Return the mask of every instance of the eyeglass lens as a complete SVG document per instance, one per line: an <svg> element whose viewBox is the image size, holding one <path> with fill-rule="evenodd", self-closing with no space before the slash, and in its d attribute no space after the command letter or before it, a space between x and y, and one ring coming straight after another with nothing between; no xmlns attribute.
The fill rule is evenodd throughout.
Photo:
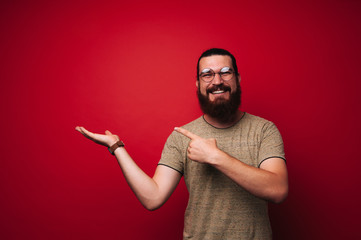
<svg viewBox="0 0 361 240"><path fill-rule="evenodd" d="M233 75L233 70L228 67L224 67L219 71L221 72L215 73L211 68L203 69L200 75L200 77L203 81L208 82L212 81L217 73L218 74L219 74L221 78L222 79L226 81L232 79Z"/></svg>

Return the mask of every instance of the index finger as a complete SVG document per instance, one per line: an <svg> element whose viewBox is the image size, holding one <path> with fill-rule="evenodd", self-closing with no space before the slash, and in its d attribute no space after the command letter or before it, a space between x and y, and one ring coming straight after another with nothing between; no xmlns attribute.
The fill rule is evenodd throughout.
<svg viewBox="0 0 361 240"><path fill-rule="evenodd" d="M199 138L200 138L199 136L185 129L181 128L175 127L175 131L176 131L191 139L192 140Z"/></svg>

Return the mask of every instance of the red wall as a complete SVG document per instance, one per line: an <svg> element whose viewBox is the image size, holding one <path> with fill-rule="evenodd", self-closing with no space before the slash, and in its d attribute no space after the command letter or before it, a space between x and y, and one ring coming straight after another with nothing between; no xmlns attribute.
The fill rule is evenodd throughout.
<svg viewBox="0 0 361 240"><path fill-rule="evenodd" d="M270 213L275 239L360 239L361 194L359 189L361 116L360 110L361 64L361 1L339 1L150 1L103 2L89 1L66 2L58 1L0 1L0 85L1 127L0 190L0 239L181 239L184 211L187 200L187 192L183 182L165 205L156 212L148 212L142 207L128 187L115 160L104 147L93 144L74 130L75 125L82 125L93 131L100 132L108 129L118 134L137 163L149 174L153 174L166 138L175 126L182 125L201 115L195 93L195 69L197 59L201 52L211 47L221 47L230 50L237 57L242 79L242 110L274 121L283 135L288 162L290 189L289 197L282 205L270 205Z"/></svg>

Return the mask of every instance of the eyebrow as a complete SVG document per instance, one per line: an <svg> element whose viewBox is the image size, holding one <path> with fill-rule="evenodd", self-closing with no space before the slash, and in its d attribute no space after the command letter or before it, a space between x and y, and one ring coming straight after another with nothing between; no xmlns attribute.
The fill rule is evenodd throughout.
<svg viewBox="0 0 361 240"><path fill-rule="evenodd" d="M221 71L227 71L231 69L230 67L224 67L219 71L223 72Z"/></svg>
<svg viewBox="0 0 361 240"><path fill-rule="evenodd" d="M231 68L232 67L224 66L226 67L222 67L220 70L220 72L230 70ZM201 73L205 73L211 71L211 70L214 71L214 70L210 68L206 68L202 70Z"/></svg>
<svg viewBox="0 0 361 240"><path fill-rule="evenodd" d="M202 70L201 73L209 72L211 69L210 68L206 68Z"/></svg>

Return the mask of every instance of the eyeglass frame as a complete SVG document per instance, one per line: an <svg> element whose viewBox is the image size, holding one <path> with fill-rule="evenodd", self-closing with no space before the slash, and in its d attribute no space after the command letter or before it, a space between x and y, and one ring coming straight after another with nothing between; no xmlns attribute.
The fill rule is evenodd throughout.
<svg viewBox="0 0 361 240"><path fill-rule="evenodd" d="M207 83L209 83L213 81L215 77L216 74L218 74L223 81L228 81L232 79L235 75L237 75L235 71L230 67L223 67L220 71L216 73L213 69L209 68L207 68L203 69L199 75L199 78L203 81ZM221 71L224 69L227 68L229 69L225 71L230 71L232 73L232 77L231 78L227 80L222 77L222 74L226 73ZM205 70L209 70L205 73L212 73L213 76L211 80L207 81L202 78L202 73L203 75Z"/></svg>

